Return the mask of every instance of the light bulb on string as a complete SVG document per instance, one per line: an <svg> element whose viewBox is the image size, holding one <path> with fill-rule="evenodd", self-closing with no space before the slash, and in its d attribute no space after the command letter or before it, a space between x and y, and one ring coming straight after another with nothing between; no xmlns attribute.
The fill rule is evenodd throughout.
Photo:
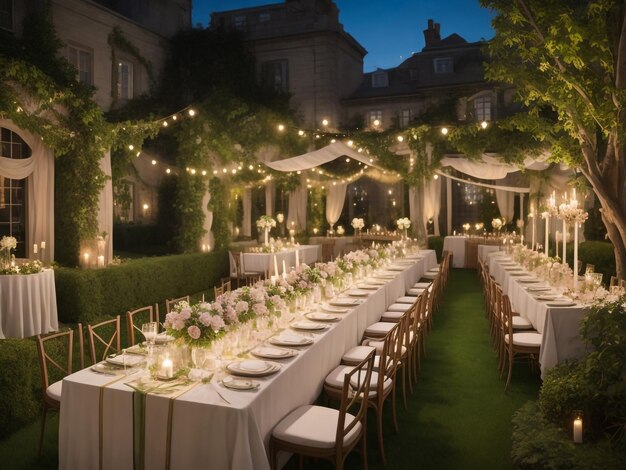
<svg viewBox="0 0 626 470"><path fill-rule="evenodd" d="M481 127L482 129L486 129L488 127L488 123L486 121L482 121L481 123Z"/></svg>
<svg viewBox="0 0 626 470"><path fill-rule="evenodd" d="M190 117L194 117L196 113L197 112L193 109L189 109L188 112L188 113Z"/></svg>
<svg viewBox="0 0 626 470"><path fill-rule="evenodd" d="M404 138L402 135L398 135L397 138L398 142L403 142Z"/></svg>
<svg viewBox="0 0 626 470"><path fill-rule="evenodd" d="M322 125L325 126L325 127L329 125L329 123L328 119L323 119L322 121Z"/></svg>
<svg viewBox="0 0 626 470"><path fill-rule="evenodd" d="M285 126L283 124L279 124L277 127L277 128L279 132L283 132L285 130Z"/></svg>
<svg viewBox="0 0 626 470"><path fill-rule="evenodd" d="M444 136L448 134L449 131L447 127L442 127L441 130L441 134L445 135Z"/></svg>

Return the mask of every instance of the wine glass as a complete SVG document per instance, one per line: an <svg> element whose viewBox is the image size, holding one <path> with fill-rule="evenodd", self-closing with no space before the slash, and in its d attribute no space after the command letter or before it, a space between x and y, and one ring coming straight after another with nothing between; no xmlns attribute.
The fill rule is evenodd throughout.
<svg viewBox="0 0 626 470"><path fill-rule="evenodd" d="M157 322L150 322L142 324L141 330L146 342L149 347L154 345L156 341L157 331Z"/></svg>

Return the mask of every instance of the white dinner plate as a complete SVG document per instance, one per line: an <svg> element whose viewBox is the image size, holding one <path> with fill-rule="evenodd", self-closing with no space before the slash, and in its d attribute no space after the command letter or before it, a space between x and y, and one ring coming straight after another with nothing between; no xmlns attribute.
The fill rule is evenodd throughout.
<svg viewBox="0 0 626 470"><path fill-rule="evenodd" d="M337 299L329 301L329 304L333 306L344 307L350 307L354 306L359 305L359 301L356 299L351 299L345 298L347 299Z"/></svg>
<svg viewBox="0 0 626 470"><path fill-rule="evenodd" d="M298 330L313 331L317 331L327 329L328 325L320 323L308 321L296 321L291 324L291 328Z"/></svg>
<svg viewBox="0 0 626 470"><path fill-rule="evenodd" d="M270 375L280 370L280 365L274 364L265 361L249 360L243 361L235 362L228 364L226 368L229 373L236 375L254 377L258 377ZM255 369L252 363L258 363L259 367L263 364L263 368Z"/></svg>
<svg viewBox="0 0 626 470"><path fill-rule="evenodd" d="M348 292L348 295L352 297L365 297L370 296L371 292L367 290L357 289L353 289Z"/></svg>
<svg viewBox="0 0 626 470"><path fill-rule="evenodd" d="M374 286L382 286L386 284L385 282L378 280L373 279L369 279L366 281L367 285Z"/></svg>
<svg viewBox="0 0 626 470"><path fill-rule="evenodd" d="M390 271L404 271L406 268L406 266L390 265L392 266L387 267L387 270Z"/></svg>
<svg viewBox="0 0 626 470"><path fill-rule="evenodd" d="M545 286L530 286L532 287L527 287L527 290L530 292L545 292L550 291L553 289L551 287Z"/></svg>
<svg viewBox="0 0 626 470"><path fill-rule="evenodd" d="M557 297L556 295L539 295L535 297L537 300L546 301L554 301L558 298Z"/></svg>
<svg viewBox="0 0 626 470"><path fill-rule="evenodd" d="M330 306L322 306L322 310L326 312L339 314L343 314L348 312L349 310L345 308L341 308L332 306L328 305Z"/></svg>
<svg viewBox="0 0 626 470"><path fill-rule="evenodd" d="M309 338L294 334L288 333L283 333L278 336L275 336L269 339L269 343L278 346L284 346L293 347L306 346L312 344L313 340Z"/></svg>
<svg viewBox="0 0 626 470"><path fill-rule="evenodd" d="M381 287L378 285L364 284L360 284L356 286L360 289L367 290L375 291L373 290L377 290Z"/></svg>
<svg viewBox="0 0 626 470"><path fill-rule="evenodd" d="M176 339L172 336L165 333L161 333L157 335L155 340L156 344L161 344L170 342L175 340Z"/></svg>
<svg viewBox="0 0 626 470"><path fill-rule="evenodd" d="M395 274L391 273L383 273L381 274L377 274L373 276L373 277L377 279L381 279L390 280L395 278L396 276Z"/></svg>
<svg viewBox="0 0 626 470"><path fill-rule="evenodd" d="M575 302L566 300L557 300L555 301L547 302L548 307L562 307L575 306L576 304Z"/></svg>
<svg viewBox="0 0 626 470"><path fill-rule="evenodd" d="M132 354L146 356L148 352L145 343L140 343L125 349L126 354Z"/></svg>
<svg viewBox="0 0 626 470"><path fill-rule="evenodd" d="M252 354L257 357L269 359L280 359L289 358L294 356L298 354L298 352L292 349L277 348L273 347L265 346L258 346L251 351L251 355Z"/></svg>
<svg viewBox="0 0 626 470"><path fill-rule="evenodd" d="M236 390L253 390L257 389L260 385L259 383L249 379L241 379L230 376L226 376L221 382L221 385L229 389Z"/></svg>
<svg viewBox="0 0 626 470"><path fill-rule="evenodd" d="M316 312L312 312L305 315L307 318L314 321L331 322L339 321L340 317L333 315L325 313Z"/></svg>
<svg viewBox="0 0 626 470"><path fill-rule="evenodd" d="M106 362L115 366L122 367L133 367L145 361L145 359L143 356L131 354L128 355L124 354L118 354L120 355L110 356L106 358Z"/></svg>

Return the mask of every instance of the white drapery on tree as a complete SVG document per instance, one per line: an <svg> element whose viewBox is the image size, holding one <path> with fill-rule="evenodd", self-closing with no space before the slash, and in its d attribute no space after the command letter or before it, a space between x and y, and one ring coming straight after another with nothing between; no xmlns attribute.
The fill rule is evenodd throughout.
<svg viewBox="0 0 626 470"><path fill-rule="evenodd" d="M510 173L514 173L520 171L520 166L505 163L499 158L490 155L484 154L480 160L468 160L467 158L449 157L442 158L441 163L442 167L450 166L460 172L476 178L487 180L497 180L505 178ZM524 160L523 167L534 170L545 170L550 165L545 162L547 155L545 155L540 158L534 159L529 157Z"/></svg>
<svg viewBox="0 0 626 470"><path fill-rule="evenodd" d="M507 222L512 221L514 213L514 198L515 194L513 192L501 190L495 190L496 199L499 211L501 216L505 218Z"/></svg>
<svg viewBox="0 0 626 470"><path fill-rule="evenodd" d="M434 227L434 236L440 236L439 218L441 203L441 178L433 178L429 181L424 181L424 208L422 216L423 224L427 234L428 221L432 219Z"/></svg>
<svg viewBox="0 0 626 470"><path fill-rule="evenodd" d="M275 185L273 181L268 181L265 186L265 203L266 209L265 214L273 217L274 209L274 203Z"/></svg>
<svg viewBox="0 0 626 470"><path fill-rule="evenodd" d="M242 235L246 237L251 237L252 233L251 226L251 189L245 189L242 195L243 210L242 231Z"/></svg>
<svg viewBox="0 0 626 470"><path fill-rule="evenodd" d="M341 215L345 201L347 187L347 183L338 183L336 184L330 184L328 192L326 206L326 217L327 221L332 228Z"/></svg>
<svg viewBox="0 0 626 470"><path fill-rule="evenodd" d="M422 215L424 211L423 207L424 203L423 196L423 187L419 188L411 187L409 189L409 218L411 222L412 231L417 237L420 243L425 243L427 238L426 226Z"/></svg>
<svg viewBox="0 0 626 470"><path fill-rule="evenodd" d="M202 201L202 208L204 215L204 220L203 227L206 232L203 236L201 240L201 245L206 245L208 249L212 249L214 245L214 240L213 235L211 230L212 226L213 218L213 212L208 209L208 205L210 201L210 193L208 185Z"/></svg>
<svg viewBox="0 0 626 470"><path fill-rule="evenodd" d="M19 135L31 149L31 157L23 159L0 158L0 176L12 179L22 179L27 178L27 189L29 205L28 210L28 237L26 249L26 256L33 257L33 243L39 245L42 241L46 241L46 249L38 254L43 261L50 262L54 259L54 158L52 150L44 146L41 139L18 127L10 120L0 119L0 126L8 129Z"/></svg>
<svg viewBox="0 0 626 470"><path fill-rule="evenodd" d="M306 229L307 213L307 200L308 194L306 184L301 184L299 187L289 193L289 207L287 220L288 226L287 224L288 229L294 228L298 231L302 231Z"/></svg>
<svg viewBox="0 0 626 470"><path fill-rule="evenodd" d="M113 255L113 196L111 162L110 151L107 151L100 161L100 170L108 177L99 195L98 209L98 229L100 234L106 233L105 245L103 253L106 265L111 262Z"/></svg>

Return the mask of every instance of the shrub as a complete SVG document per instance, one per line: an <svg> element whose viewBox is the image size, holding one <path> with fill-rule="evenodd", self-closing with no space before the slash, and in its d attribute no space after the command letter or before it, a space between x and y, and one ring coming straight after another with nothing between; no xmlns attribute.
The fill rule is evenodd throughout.
<svg viewBox="0 0 626 470"><path fill-rule="evenodd" d="M615 257L613 245L611 243L598 241L586 241L579 244L579 260L583 262L583 267L587 264L594 264L596 272L600 272L604 274L603 281L608 284L610 277L616 273ZM568 251L567 258L571 268L573 266L573 244L568 245Z"/></svg>
<svg viewBox="0 0 626 470"><path fill-rule="evenodd" d="M129 310L161 302L167 298L174 298L199 292L215 285L220 278L228 275L229 269L227 251L218 252L137 259L117 266L110 266L104 269L92 270L61 268L55 269L55 277L59 320L67 323L92 322L96 317L122 315Z"/></svg>
<svg viewBox="0 0 626 470"><path fill-rule="evenodd" d="M39 400L41 396L38 361L35 341L26 339L5 339L0 341L0 379L0 423L0 438L4 438L26 423L30 422L37 416L39 409Z"/></svg>
<svg viewBox="0 0 626 470"><path fill-rule="evenodd" d="M428 237L428 249L432 249L436 251L437 259L441 261L442 257L443 248L443 244L444 240L443 237L437 236L432 236Z"/></svg>

